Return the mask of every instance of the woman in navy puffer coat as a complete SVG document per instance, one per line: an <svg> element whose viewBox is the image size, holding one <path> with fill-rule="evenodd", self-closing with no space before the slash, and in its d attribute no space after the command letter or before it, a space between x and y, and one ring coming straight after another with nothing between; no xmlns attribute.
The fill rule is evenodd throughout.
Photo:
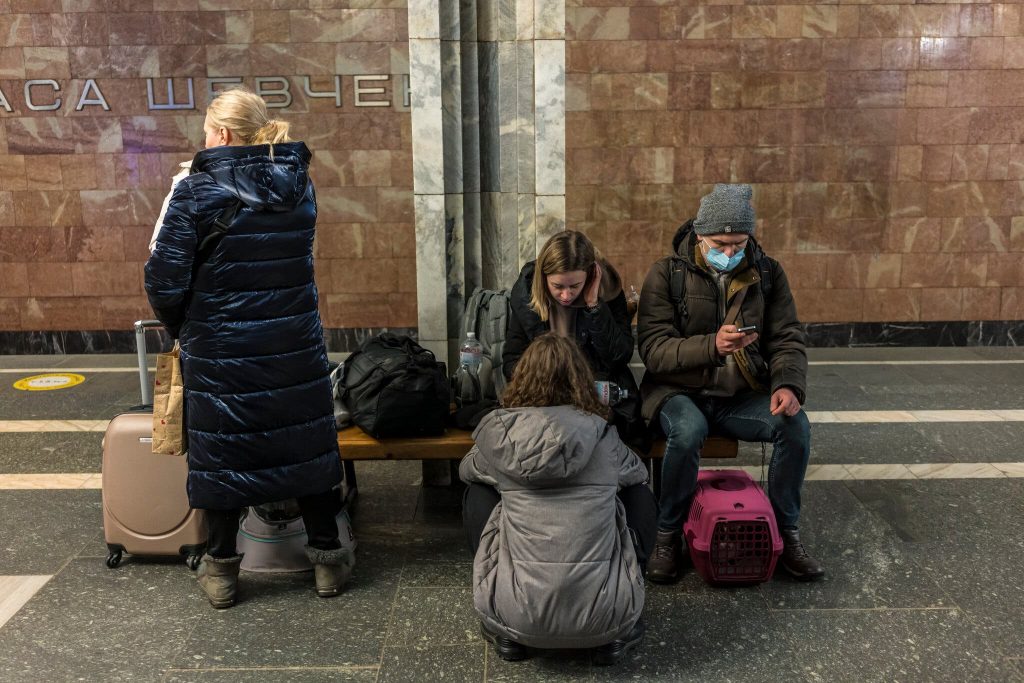
<svg viewBox="0 0 1024 683"><path fill-rule="evenodd" d="M197 575L215 608L234 605L240 559L235 546L240 507L293 498L299 501L309 538L308 552L315 569L318 595L338 595L354 564L350 552L341 550L336 521L338 495L331 491L341 477L328 366L314 280L312 247L317 212L313 186L307 174L311 154L304 143L287 141L287 123L269 119L263 100L248 90L236 89L223 92L209 106L205 127L207 149L194 157L190 174L175 186L145 276L146 291L156 315L180 342L189 453L188 495L192 507L207 510L210 530L209 547ZM200 248L217 222L228 223L226 233Z"/></svg>

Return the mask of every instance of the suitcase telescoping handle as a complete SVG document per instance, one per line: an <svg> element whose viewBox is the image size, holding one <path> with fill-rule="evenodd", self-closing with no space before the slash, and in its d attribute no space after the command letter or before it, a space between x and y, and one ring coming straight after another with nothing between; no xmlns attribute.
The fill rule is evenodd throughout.
<svg viewBox="0 0 1024 683"><path fill-rule="evenodd" d="M143 405L151 405L153 402L153 388L149 380L145 333L146 329L153 328L162 327L161 322L154 320L141 320L134 323L139 371L141 395Z"/></svg>

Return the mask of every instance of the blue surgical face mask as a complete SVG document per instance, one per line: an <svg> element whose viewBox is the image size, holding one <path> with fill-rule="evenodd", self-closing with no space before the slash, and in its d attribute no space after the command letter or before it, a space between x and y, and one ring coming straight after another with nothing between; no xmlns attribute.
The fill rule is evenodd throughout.
<svg viewBox="0 0 1024 683"><path fill-rule="evenodd" d="M738 266L742 261L744 257L744 251L740 250L731 257L727 256L721 251L715 248L707 247L705 257L708 263L714 268L720 272L729 272Z"/></svg>

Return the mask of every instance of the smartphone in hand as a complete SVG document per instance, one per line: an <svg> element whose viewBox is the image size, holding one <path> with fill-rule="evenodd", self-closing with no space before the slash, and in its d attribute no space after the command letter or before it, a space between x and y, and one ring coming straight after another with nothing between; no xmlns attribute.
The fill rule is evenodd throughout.
<svg viewBox="0 0 1024 683"><path fill-rule="evenodd" d="M757 331L757 325L746 326L737 328L736 333L749 334L753 333Z"/></svg>

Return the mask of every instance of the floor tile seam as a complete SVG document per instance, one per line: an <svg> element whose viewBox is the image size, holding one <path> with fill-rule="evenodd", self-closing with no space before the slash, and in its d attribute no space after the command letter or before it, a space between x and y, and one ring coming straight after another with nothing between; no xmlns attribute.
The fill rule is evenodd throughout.
<svg viewBox="0 0 1024 683"><path fill-rule="evenodd" d="M192 668L170 667L164 670L165 672L182 673L209 672L222 672L275 671L361 671L376 670L380 668L377 664L356 665L347 665L276 666L272 665L264 666L238 667L204 667Z"/></svg>
<svg viewBox="0 0 1024 683"><path fill-rule="evenodd" d="M881 360L819 361L808 361L808 366L856 366L879 365L891 366L966 365L1015 365L1024 364L1024 360L1018 359L950 359L916 360L907 359L905 360Z"/></svg>
<svg viewBox="0 0 1024 683"><path fill-rule="evenodd" d="M909 424L918 425L927 424L942 425L997 422L1004 423L1015 423L1024 422L1024 409L956 409L854 410L811 410L806 412L811 423L818 425L854 425ZM77 432L90 433L106 431L111 418L75 418L69 419L52 418L44 419L0 420L0 433L54 433ZM121 401L108 404L104 413L113 412L124 407ZM961 419L957 419L953 414L959 415Z"/></svg>
<svg viewBox="0 0 1024 683"><path fill-rule="evenodd" d="M771 608L772 612L781 613L818 612L962 612L966 611L954 602L952 606L897 607L886 606L866 607L785 607L781 608L775 607Z"/></svg>
<svg viewBox="0 0 1024 683"><path fill-rule="evenodd" d="M999 465L1018 466L1022 462L971 462L965 463L953 462L949 463L816 463L811 466L815 468L804 481L808 482L821 481L939 481L943 480L954 481L984 479L1002 480L1024 478L1024 469L1020 472L1000 470ZM0 490L102 490L102 472L73 472L39 473L30 472L0 473ZM907 477L867 476L854 472L871 468L889 469L902 468L913 476ZM716 464L703 465L702 469L739 470L755 474L761 470L760 465L730 465ZM81 479L72 486L62 485L45 485L47 478ZM972 475L968 473L948 474L943 473L969 469L984 471L984 474ZM920 472L929 467L940 467L933 475ZM840 476L826 476L830 472L839 472ZM24 485L14 485L20 481ZM401 523L408 525L416 522ZM394 525L383 525L390 528Z"/></svg>
<svg viewBox="0 0 1024 683"><path fill-rule="evenodd" d="M139 367L130 368L126 367L80 367L72 365L58 365L53 367L17 368L0 368L0 374L27 374L36 373L40 374L55 373L55 371L62 373L67 372L79 374L87 373L98 374L118 374L139 373ZM155 372L155 366L147 368L149 372Z"/></svg>
<svg viewBox="0 0 1024 683"><path fill-rule="evenodd" d="M398 578L393 589L392 596L385 622L385 626L384 636L381 642L379 665L383 670L385 652L389 645L392 639L392 625L396 610L398 606L399 595L402 587L402 581L405 574L406 562L408 555L408 549L404 548L402 555L402 566Z"/></svg>
<svg viewBox="0 0 1024 683"><path fill-rule="evenodd" d="M1018 359L949 359L919 360L907 359L901 360L897 359L889 360L878 359L874 360L828 360L808 361L808 366L817 367L840 366L935 366L984 365L1017 365L1024 364L1024 360ZM645 368L643 363L630 362L628 366L636 368ZM137 371L136 367L130 370ZM126 366L125 371L129 370Z"/></svg>
<svg viewBox="0 0 1024 683"><path fill-rule="evenodd" d="M935 409L913 408L908 409L858 410L811 410L805 411L810 422L817 425L832 424L850 425L911 424L915 425L930 424L951 424L1005 422L1011 423L1024 421L1024 409Z"/></svg>

